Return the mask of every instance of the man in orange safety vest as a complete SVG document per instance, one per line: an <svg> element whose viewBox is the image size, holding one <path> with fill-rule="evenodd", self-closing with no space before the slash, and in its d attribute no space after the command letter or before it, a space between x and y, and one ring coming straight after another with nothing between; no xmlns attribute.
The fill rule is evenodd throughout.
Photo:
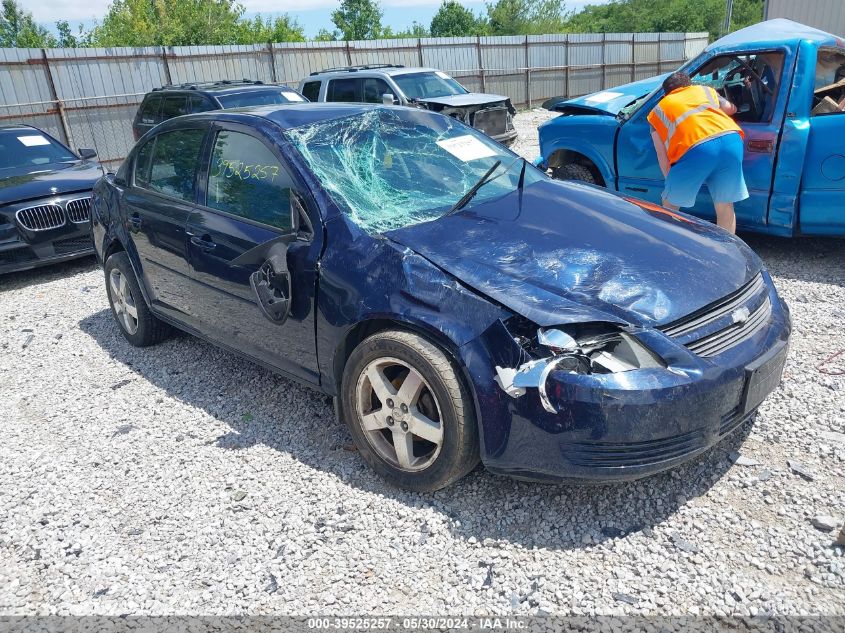
<svg viewBox="0 0 845 633"><path fill-rule="evenodd" d="M735 234L736 222L733 203L746 199L748 194L742 169L744 132L731 117L736 111L736 107L717 93L713 88L692 84L686 72L675 72L663 81L664 96L647 118L653 129L652 138L665 183L663 194L663 205L669 208L693 207L702 185L706 184L715 206L717 225Z"/></svg>

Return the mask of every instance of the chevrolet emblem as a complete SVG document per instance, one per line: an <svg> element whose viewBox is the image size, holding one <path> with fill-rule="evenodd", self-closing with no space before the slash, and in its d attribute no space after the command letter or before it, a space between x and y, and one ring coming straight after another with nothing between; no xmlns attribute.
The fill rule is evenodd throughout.
<svg viewBox="0 0 845 633"><path fill-rule="evenodd" d="M750 311L748 307L744 306L736 310L731 313L731 316L733 324L740 324L745 323L749 319L750 315Z"/></svg>

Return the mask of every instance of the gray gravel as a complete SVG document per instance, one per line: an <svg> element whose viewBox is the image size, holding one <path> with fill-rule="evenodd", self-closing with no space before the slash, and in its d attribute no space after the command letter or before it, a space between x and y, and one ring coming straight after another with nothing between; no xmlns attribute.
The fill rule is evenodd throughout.
<svg viewBox="0 0 845 633"><path fill-rule="evenodd" d="M189 336L179 336L155 348L135 350L123 340L107 309L102 274L91 259L0 278L0 408L4 437L0 449L0 612L8 614L265 614L365 613L496 614L545 612L558 614L845 614L845 554L834 544L845 517L845 377L823 374L818 368L843 371L845 360L821 365L826 356L845 347L845 243L840 240L783 240L747 237L766 262L792 309L795 331L782 387L762 405L756 424L695 461L672 472L631 484L585 488L520 483L477 470L453 487L430 496L387 488L363 463L323 397ZM535 111L517 117L523 137L517 149L534 159L533 126L546 115Z"/></svg>

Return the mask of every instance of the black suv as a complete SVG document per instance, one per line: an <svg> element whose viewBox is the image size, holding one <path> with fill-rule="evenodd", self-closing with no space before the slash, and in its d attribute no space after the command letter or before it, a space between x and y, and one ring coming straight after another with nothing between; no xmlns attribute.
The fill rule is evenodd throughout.
<svg viewBox="0 0 845 633"><path fill-rule="evenodd" d="M261 105L275 105L289 103L300 103L309 101L298 92L286 86L277 84L266 84L261 81L243 79L201 83L187 83L176 86L169 85L154 89L146 95L139 107L133 122L133 134L136 141L157 124L174 117L187 114L216 110Z"/></svg>

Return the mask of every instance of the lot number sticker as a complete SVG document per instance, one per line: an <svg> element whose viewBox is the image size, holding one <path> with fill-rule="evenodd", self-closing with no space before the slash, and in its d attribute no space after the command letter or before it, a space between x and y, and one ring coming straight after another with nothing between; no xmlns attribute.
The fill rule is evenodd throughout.
<svg viewBox="0 0 845 633"><path fill-rule="evenodd" d="M33 135L31 136L21 136L17 137L20 142L27 147L49 145L50 143L48 139L41 135Z"/></svg>
<svg viewBox="0 0 845 633"><path fill-rule="evenodd" d="M495 156L496 152L487 146L478 139L469 135L465 135L450 139L439 141L436 144L462 161L467 162L478 159Z"/></svg>

